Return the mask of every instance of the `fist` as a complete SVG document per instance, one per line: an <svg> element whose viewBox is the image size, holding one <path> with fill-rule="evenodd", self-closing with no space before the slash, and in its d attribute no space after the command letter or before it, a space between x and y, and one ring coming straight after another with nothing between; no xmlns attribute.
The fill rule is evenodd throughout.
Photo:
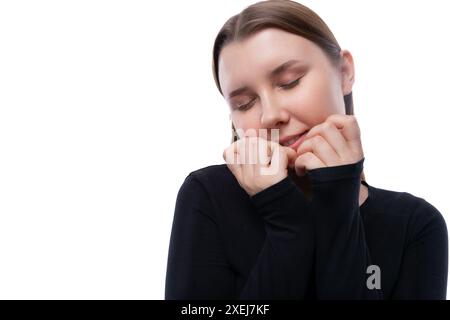
<svg viewBox="0 0 450 320"><path fill-rule="evenodd" d="M326 119L326 121L312 128L306 135L304 140L297 150L297 157L295 161L295 171L298 176L306 175L306 171L318 168L336 166L356 163L361 160L364 156L361 140L360 128L354 115L333 114Z"/></svg>
<svg viewBox="0 0 450 320"><path fill-rule="evenodd" d="M288 167L294 167L295 160L297 156L295 150L281 145L275 142L259 137L254 136L250 137L246 136L236 141L223 151L223 157L228 167L236 178L240 186L251 196L277 183L288 176Z"/></svg>

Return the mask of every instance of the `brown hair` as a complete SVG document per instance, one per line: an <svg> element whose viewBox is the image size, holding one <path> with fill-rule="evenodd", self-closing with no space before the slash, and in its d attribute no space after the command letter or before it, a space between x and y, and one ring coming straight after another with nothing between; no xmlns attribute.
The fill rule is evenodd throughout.
<svg viewBox="0 0 450 320"><path fill-rule="evenodd" d="M293 34L301 36L313 42L321 48L326 55L335 66L339 66L341 62L340 52L341 48L333 34L324 21L313 11L307 7L299 3L288 0L270 0L266 1L260 1L249 6L239 13L228 19L220 30L214 42L212 67L214 79L219 92L223 95L220 85L218 74L218 62L221 51L227 44L245 39L259 31L268 28L277 28ZM352 91L349 94L344 96L345 108L346 115L354 115ZM238 138L234 125L232 123L232 143L235 142ZM364 173L362 173L362 179L365 180Z"/></svg>

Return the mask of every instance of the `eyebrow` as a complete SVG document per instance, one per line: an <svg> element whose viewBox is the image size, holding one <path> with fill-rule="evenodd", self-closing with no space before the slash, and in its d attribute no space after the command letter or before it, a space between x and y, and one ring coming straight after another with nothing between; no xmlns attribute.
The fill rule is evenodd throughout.
<svg viewBox="0 0 450 320"><path fill-rule="evenodd" d="M268 78L273 78L283 72L291 66L301 61L293 59L292 59L285 62L277 67L268 74ZM245 86L234 90L229 94L227 99L231 99L233 97L241 94L247 91L249 91L249 86Z"/></svg>

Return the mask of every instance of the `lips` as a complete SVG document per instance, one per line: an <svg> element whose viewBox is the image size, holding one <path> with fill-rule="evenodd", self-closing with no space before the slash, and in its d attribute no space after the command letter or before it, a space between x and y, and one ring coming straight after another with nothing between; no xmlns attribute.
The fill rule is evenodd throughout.
<svg viewBox="0 0 450 320"><path fill-rule="evenodd" d="M286 137L288 138L283 138L280 142L281 145L289 147L295 150L298 148L305 138L305 137L309 130L305 131L303 133L292 136Z"/></svg>
<svg viewBox="0 0 450 320"><path fill-rule="evenodd" d="M281 144L284 146L289 146L295 143L297 140L301 135L300 133L299 135L297 135L283 143Z"/></svg>

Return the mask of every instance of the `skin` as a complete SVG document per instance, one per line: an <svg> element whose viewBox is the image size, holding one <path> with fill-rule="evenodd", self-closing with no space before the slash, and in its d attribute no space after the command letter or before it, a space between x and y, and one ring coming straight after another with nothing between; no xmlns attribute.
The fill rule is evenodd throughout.
<svg viewBox="0 0 450 320"><path fill-rule="evenodd" d="M231 43L223 48L218 62L220 86L230 109L230 117L237 130L242 129L244 133L240 139L224 150L223 156L239 183L251 196L278 182L288 175L292 176L301 190L308 196L311 190L304 171L319 168L355 163L364 157L358 124L355 116L345 115L345 105L343 96L351 92L354 82L354 65L352 56L348 50L341 50L341 60L339 66L335 66L317 45L306 38L274 28L269 28L258 32L245 40ZM283 137L297 134L309 130L305 140L296 150L282 146L271 140L271 129L279 129L279 136ZM301 60L273 78L268 77L269 72L290 59ZM260 161L255 164L236 164L229 161L233 153L243 160L253 154ZM368 198L368 188L361 184L359 201L360 205ZM246 85L248 90L234 97L229 97L231 92ZM261 175L260 167L274 169L275 174ZM260 137L258 129L268 129L268 137ZM266 149L266 153L259 153L260 144ZM251 132L247 129L256 129L256 135ZM237 108L246 105L242 110Z"/></svg>

